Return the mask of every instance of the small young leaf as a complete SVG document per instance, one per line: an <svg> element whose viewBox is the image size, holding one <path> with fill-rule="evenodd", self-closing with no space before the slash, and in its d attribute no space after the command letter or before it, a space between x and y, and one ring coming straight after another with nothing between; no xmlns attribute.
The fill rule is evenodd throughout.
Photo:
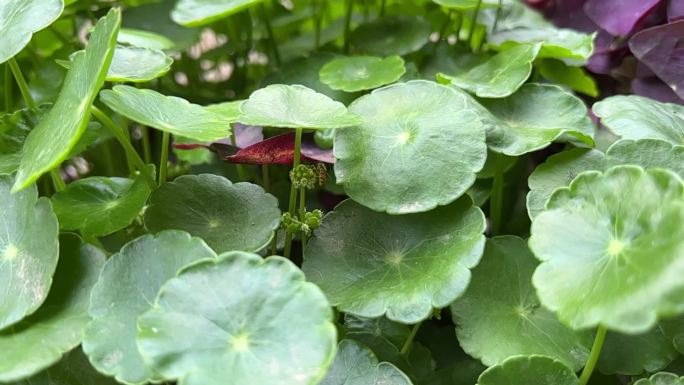
<svg viewBox="0 0 684 385"><path fill-rule="evenodd" d="M559 360L572 369L577 370L583 367L589 355L591 336L586 333L575 332L559 322L553 314L541 306L532 286L531 277L538 263L528 248L524 240L513 236L500 236L488 240L482 261L472 272L473 276L466 292L451 305L453 319L457 325L456 332L460 345L469 355L481 359L486 366L498 365L510 356L540 354Z"/></svg>
<svg viewBox="0 0 684 385"><path fill-rule="evenodd" d="M64 6L63 0L3 0L0 4L0 26L2 26L2 34L0 34L0 63L3 63L10 59L20 52L30 41L34 33L45 28L54 22L62 13Z"/></svg>
<svg viewBox="0 0 684 385"><path fill-rule="evenodd" d="M123 85L119 85L110 90L103 90L100 94L101 101L116 112L128 118L144 125L149 126L174 135L184 136L199 141L212 142L229 136L229 124L233 122L229 117L210 111L204 107L189 102L181 98L163 95L153 90L137 88Z"/></svg>
<svg viewBox="0 0 684 385"><path fill-rule="evenodd" d="M0 362L0 381L5 382L15 381L26 378L56 363L64 354L80 344L84 330L89 319L87 312L91 289L95 283L105 260L105 254L94 247L83 243L76 235L63 235L60 239L60 259L55 275L54 283L44 304L37 312L11 328L0 333L0 352L3 352L3 358Z"/></svg>
<svg viewBox="0 0 684 385"><path fill-rule="evenodd" d="M363 317L376 317L386 314L389 319L408 324L416 323L428 317L434 308L444 308L463 293L470 279L470 269L478 263L483 251L485 222L482 212L473 206L469 198L464 197L449 205L430 212L410 215L394 216L370 210L351 200L346 200L325 217L322 224L305 249L303 269L312 282L317 283L339 310Z"/></svg>
<svg viewBox="0 0 684 385"><path fill-rule="evenodd" d="M51 170L65 160L84 132L88 123L91 105L104 82L114 51L116 37L121 20L121 14L119 8L113 8L96 25L90 37L88 46L82 54L76 55L72 69L68 71L63 87L53 107L28 136L25 143L21 162L12 191L16 192L27 187L38 179L42 174Z"/></svg>
<svg viewBox="0 0 684 385"><path fill-rule="evenodd" d="M155 236L147 234L127 244L117 253L107 260L99 279L92 291L89 313L92 318L86 329L83 344L83 349L97 370L127 384L141 384L156 378L154 373L147 368L136 346L136 322L138 317L151 308L152 302L162 285L168 280L176 276L179 270L192 262L203 259L215 259L216 255L201 239L192 237L184 232L174 230L162 231Z"/></svg>
<svg viewBox="0 0 684 385"><path fill-rule="evenodd" d="M410 385L412 384L409 378L391 363L385 362L378 363L378 359L372 351L366 347L352 340L343 340L339 343L337 354L325 377L320 383L320 385Z"/></svg>
<svg viewBox="0 0 684 385"><path fill-rule="evenodd" d="M332 310L320 289L304 280L304 274L289 260L276 256L263 259L254 253L230 252L219 256L219 261L209 260L200 261L187 267L163 286L159 293L154 307L138 319L138 348L148 364L166 379L179 379L179 385L223 385L228 377L234 385L262 384L286 385L312 385L320 382L335 355L336 331L332 321Z"/></svg>
<svg viewBox="0 0 684 385"><path fill-rule="evenodd" d="M679 278L684 272L684 228L678 224L684 221L684 181L673 172L662 169L644 169L632 165L612 167L605 172L587 171L579 175L569 186L557 189L547 203L546 210L535 217L531 229L530 248L541 262L533 277L533 283L543 305L555 312L563 322L576 329L594 327L600 324L614 331L634 334L647 331L654 326L659 317L675 315L684 310L684 302L677 299L684 290L684 283Z"/></svg>
<svg viewBox="0 0 684 385"><path fill-rule="evenodd" d="M171 17L175 22L187 27L192 27L205 25L220 20L238 12L251 7L263 1L264 0L179 0L171 13Z"/></svg>
<svg viewBox="0 0 684 385"><path fill-rule="evenodd" d="M58 232L59 228L52 206L47 198L38 198L37 188L32 184L28 189L13 194L9 192L14 179L8 175L0 175L0 248L0 299L0 330L18 322L26 316L36 311L46 298L51 285L59 254Z"/></svg>
<svg viewBox="0 0 684 385"><path fill-rule="evenodd" d="M338 183L343 183L346 193L356 201L374 210L397 214L429 211L437 206L450 203L465 193L475 180L475 175L484 165L487 151L484 139L484 129L476 114L471 111L464 97L452 88L423 80L417 80L383 87L356 100L350 107L350 111L363 117L363 123L357 126L335 131L334 152L336 160L335 171ZM452 143L460 143L456 148Z"/></svg>
<svg viewBox="0 0 684 385"><path fill-rule="evenodd" d="M531 356L517 356L509 358L499 365L491 367L480 375L477 385L510 385L514 384L537 385L578 385L579 381L573 371L562 363L549 357L537 355Z"/></svg>
<svg viewBox="0 0 684 385"><path fill-rule="evenodd" d="M396 55L385 58L366 56L342 57L336 58L329 62L320 69L320 80L334 90L342 90L348 92L354 92L376 88L397 81L406 71L404 64L404 60L399 56Z"/></svg>
<svg viewBox="0 0 684 385"><path fill-rule="evenodd" d="M667 140L676 145L684 145L684 106L667 103L661 103L648 98L633 95L627 96L620 95L610 97L594 104L593 111L601 120L602 124L621 137L629 139L654 138Z"/></svg>
<svg viewBox="0 0 684 385"><path fill-rule="evenodd" d="M58 192L52 196L51 200L61 228L67 230L80 230L84 236L104 236L125 228L140 214L151 192L150 187L141 173L135 180L125 178L109 177L91 177L78 180L69 184L65 190Z"/></svg>
<svg viewBox="0 0 684 385"><path fill-rule="evenodd" d="M254 92L240 106L241 115L239 119L239 123L258 126L292 128L301 128L317 130L329 128L339 128L351 126L360 123L360 118L348 112L343 104L335 101L324 95L304 86L298 85L273 84Z"/></svg>
<svg viewBox="0 0 684 385"><path fill-rule="evenodd" d="M185 175L163 185L153 193L144 217L146 227L153 232L169 229L183 230L206 241L217 253L233 250L258 251L270 242L280 224L281 215L276 198L266 193L260 186L249 183L233 183L220 176L209 174Z"/></svg>
<svg viewBox="0 0 684 385"><path fill-rule="evenodd" d="M649 378L644 378L640 379L633 384L635 385L684 385L684 377L680 377L674 374L665 372L661 372L653 375Z"/></svg>
<svg viewBox="0 0 684 385"><path fill-rule="evenodd" d="M592 97L597 97L599 93L596 82L582 67L570 66L560 60L552 59L544 59L537 61L536 66L541 76L552 82L566 86L573 90Z"/></svg>
<svg viewBox="0 0 684 385"><path fill-rule="evenodd" d="M445 83L449 83L466 90L482 98L499 98L506 97L514 93L529 77L532 71L532 64L540 49L540 44L527 45L523 44L502 51L488 60L464 73L454 76L447 74L437 74L438 81Z"/></svg>

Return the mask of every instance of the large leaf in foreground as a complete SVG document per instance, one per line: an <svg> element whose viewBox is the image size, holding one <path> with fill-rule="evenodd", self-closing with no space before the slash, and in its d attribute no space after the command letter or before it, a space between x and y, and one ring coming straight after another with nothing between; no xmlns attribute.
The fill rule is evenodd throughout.
<svg viewBox="0 0 684 385"><path fill-rule="evenodd" d="M0 4L0 29L2 32L0 35L0 63L3 63L18 54L30 41L33 33L43 29L51 24L60 16L64 8L64 4L62 0L3 0Z"/></svg>
<svg viewBox="0 0 684 385"><path fill-rule="evenodd" d="M91 320L87 327L83 343L83 349L90 358L91 362L100 372L113 376L118 380L127 383L143 383L155 378L153 372L147 368L136 346L136 323L139 316L151 308L154 299L161 286L168 280L174 277L181 268L197 260L216 257L215 253L199 238L193 238L185 232L170 230L154 235L145 235L127 244L117 253L107 260L99 279L92 292L89 310Z"/></svg>
<svg viewBox="0 0 684 385"><path fill-rule="evenodd" d="M589 354L590 336L576 332L561 324L553 314L541 306L531 282L532 275L538 263L528 248L524 240L513 236L500 236L488 240L483 259L472 272L473 277L465 293L451 305L452 315L457 326L456 333L461 347L471 356L481 359L484 364L490 366L502 363L506 358L517 355L529 355L536 354L545 355L561 361L571 368L577 370L583 367Z"/></svg>
<svg viewBox="0 0 684 385"><path fill-rule="evenodd" d="M44 173L51 170L65 160L85 130L89 120L91 105L104 82L113 55L117 32L121 21L121 14L119 8L113 8L96 25L90 37L88 46L83 53L76 55L72 69L68 71L61 91L53 107L28 136L25 143L22 158L12 190L16 192L27 187L34 182Z"/></svg>
<svg viewBox="0 0 684 385"><path fill-rule="evenodd" d="M532 71L532 64L540 49L540 44L523 44L502 51L486 61L461 74L453 76L449 74L438 74L437 76L441 83L449 83L466 90L482 98L501 98L513 94L528 78Z"/></svg>
<svg viewBox="0 0 684 385"><path fill-rule="evenodd" d="M131 86L119 85L110 90L105 90L100 93L100 100L116 112L128 118L144 125L149 126L168 133L194 139L199 141L212 142L229 136L229 124L233 122L221 114L214 113L201 106L190 103L184 99L172 96L167 96L148 89L139 89Z"/></svg>
<svg viewBox="0 0 684 385"><path fill-rule="evenodd" d="M292 128L319 129L347 127L359 123L360 119L356 116L348 112L346 107L342 103L335 101L324 95L302 85L295 85L273 84L252 93L249 98L240 105L241 116L239 118L239 123L258 126Z"/></svg>
<svg viewBox="0 0 684 385"><path fill-rule="evenodd" d="M607 127L616 134L624 138L631 139L654 138L667 140L676 145L684 145L684 106L676 104L658 102L649 98L633 95L626 96L620 95L607 98L593 105L593 111L601 119L601 123Z"/></svg>
<svg viewBox="0 0 684 385"><path fill-rule="evenodd" d="M644 378L640 379L633 384L635 385L684 385L684 377L680 377L676 374L664 372L660 372L653 375L649 378Z"/></svg>
<svg viewBox="0 0 684 385"><path fill-rule="evenodd" d="M483 127L477 115L470 109L465 97L453 89L430 81L418 80L392 85L378 89L356 100L350 107L350 111L361 116L364 122L356 126L335 131L334 152L336 158L335 171L338 183L344 184L345 192L356 201L375 210L398 214L427 211L439 205L445 205L460 197L475 182L475 175L484 165L487 152Z"/></svg>
<svg viewBox="0 0 684 385"><path fill-rule="evenodd" d="M60 239L60 261L55 274L55 279L47 299L39 311L11 328L0 332L0 352L3 352L3 358L0 362L0 382L14 381L28 377L48 367L58 361L64 353L70 351L80 343L83 336L83 332L89 319L87 312L91 289L97 279L105 259L104 253L90 245L85 244L75 235L63 235Z"/></svg>
<svg viewBox="0 0 684 385"><path fill-rule="evenodd" d="M562 363L545 356L534 355L532 356L518 356L507 359L502 364L491 367L480 375L477 385L510 385L514 384L537 385L578 385L579 381L573 371Z"/></svg>
<svg viewBox="0 0 684 385"><path fill-rule="evenodd" d="M320 80L334 90L342 90L348 92L353 92L372 89L397 81L405 72L404 60L399 56L396 55L385 58L366 56L340 57L332 60L323 66L320 71Z"/></svg>
<svg viewBox="0 0 684 385"><path fill-rule="evenodd" d="M27 379L12 383L12 385L118 385L119 383L114 380L99 373L92 367L87 358L80 348L76 348L67 354L57 363L45 370Z"/></svg>
<svg viewBox="0 0 684 385"><path fill-rule="evenodd" d="M135 180L126 178L110 177L90 177L78 180L69 184L65 190L55 193L51 199L61 228L67 230L80 230L84 236L101 236L110 234L126 227L140 214L151 192L150 187L143 175L139 174Z"/></svg>
<svg viewBox="0 0 684 385"><path fill-rule="evenodd" d="M342 340L339 345L336 356L325 377L319 385L410 385L412 384L409 378L391 363L385 362L378 363L378 359L370 349L352 340Z"/></svg>
<svg viewBox="0 0 684 385"><path fill-rule="evenodd" d="M376 317L386 314L389 319L409 324L416 323L428 317L434 308L444 308L463 293L470 279L470 269L478 263L483 251L485 222L482 212L472 205L470 198L464 197L448 206L442 207L430 212L410 215L394 216L370 210L351 200L344 201L325 217L321 226L305 249L303 269L310 280L320 286L334 306L342 311L365 317Z"/></svg>
<svg viewBox="0 0 684 385"><path fill-rule="evenodd" d="M587 114L587 109L582 100L554 85L532 84L525 84L512 95L504 99L480 99L481 104L487 109L474 107L480 111L487 128L487 144L491 150L508 155L516 156L541 149L546 147L556 140L567 140L571 138L583 142L588 145L593 145L594 126Z"/></svg>
<svg viewBox="0 0 684 385"><path fill-rule="evenodd" d="M224 18L262 2L264 0L179 0L171 13L172 19L176 22L187 27L200 26L205 25Z"/></svg>
<svg viewBox="0 0 684 385"><path fill-rule="evenodd" d="M45 198L38 198L38 192L35 186L14 194L9 191L14 179L8 175L0 175L0 299L0 330L15 323L37 310L48 295L59 254L58 235L58 223L49 200Z"/></svg>
<svg viewBox="0 0 684 385"><path fill-rule="evenodd" d="M220 176L208 174L182 176L162 186L152 194L149 205L145 213L145 226L154 232L166 229L174 229L183 230L201 238L218 253L232 250L257 251L270 242L280 224L280 212L276 198L266 193L260 186L249 183L233 183Z"/></svg>
<svg viewBox="0 0 684 385"><path fill-rule="evenodd" d="M333 359L336 341L336 331L332 321L333 314L323 293L314 285L304 281L304 274L291 262L275 255L264 259L253 253L230 252L219 257L219 261L205 260L187 267L162 287L154 307L138 319L138 347L148 363L159 373L170 379L179 379L179 385L223 385L228 377L233 385L267 384L280 385L313 385L320 381Z"/></svg>
<svg viewBox="0 0 684 385"><path fill-rule="evenodd" d="M662 169L651 169L647 171L637 166L616 166L604 172L587 171L579 175L568 187L558 188L546 204L547 210L538 215L532 222L530 248L542 262L533 276L533 282L543 305L556 313L563 322L576 329L594 327L600 324L612 330L633 334L647 331L654 326L659 317L675 315L684 310L684 302L680 299L684 293L684 282L680 279L684 271L684 229L680 224L684 219L684 183L675 173Z"/></svg>

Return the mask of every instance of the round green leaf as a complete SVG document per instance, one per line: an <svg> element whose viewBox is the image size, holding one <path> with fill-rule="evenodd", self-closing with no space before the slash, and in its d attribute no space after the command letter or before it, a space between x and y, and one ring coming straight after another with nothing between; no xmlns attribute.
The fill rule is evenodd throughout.
<svg viewBox="0 0 684 385"><path fill-rule="evenodd" d="M147 89L139 89L131 86L119 85L110 90L103 90L100 94L101 101L116 112L128 118L144 125L152 127L171 134L188 137L199 141L210 142L229 137L229 125L232 121L217 113L212 112L201 106L190 103L184 99L172 96L166 96L155 91Z"/></svg>
<svg viewBox="0 0 684 385"><path fill-rule="evenodd" d="M484 248L485 219L479 208L473 206L470 198L464 197L449 205L430 212L409 215L395 216L370 210L351 200L344 201L325 217L320 227L305 249L303 268L308 278L323 290L332 304L342 311L365 317L376 317L386 314L389 319L408 324L416 323L428 317L434 308L446 307L463 293L470 280L470 269L477 265Z"/></svg>
<svg viewBox="0 0 684 385"><path fill-rule="evenodd" d="M184 232L169 229L156 235L145 235L127 244L116 254L109 258L92 293L89 311L91 318L84 336L83 348L92 363L100 372L114 377L119 381L129 384L141 384L155 378L154 372L147 368L136 346L136 324L138 317L151 308L152 302L162 285L168 280L176 276L181 268L200 259L215 258L216 254L199 238L194 238Z"/></svg>
<svg viewBox="0 0 684 385"><path fill-rule="evenodd" d="M187 27L192 27L205 25L221 19L253 6L264 0L179 0L171 13L172 19L177 23Z"/></svg>
<svg viewBox="0 0 684 385"><path fill-rule="evenodd" d="M536 62L536 66L541 76L554 83L566 86L573 90L595 98L599 96L599 91L595 80L592 76L588 74L586 70L581 67L567 65L563 61L555 59L543 59Z"/></svg>
<svg viewBox="0 0 684 385"><path fill-rule="evenodd" d="M111 62L114 50L116 37L121 20L120 8L112 8L96 25L90 37L87 47L83 53L76 55L72 69L68 71L59 95L53 107L29 134L26 139L20 164L12 191L16 192L27 187L38 179L41 175L57 166L69 156L70 152L76 145L86 129L90 116L90 108L99 90L104 83L107 71Z"/></svg>
<svg viewBox="0 0 684 385"><path fill-rule="evenodd" d="M546 202L553 192L560 187L568 186L573 179L579 174L584 171L593 170L601 171L605 169L605 155L598 150L590 149L575 148L552 155L542 164L533 171L528 180L528 184L530 191L527 196L527 209L529 217L533 219L544 210Z"/></svg>
<svg viewBox="0 0 684 385"><path fill-rule="evenodd" d="M20 52L30 41L34 33L45 28L54 22L62 13L64 6L63 0L3 0L0 4L0 24L2 31L0 35L0 63L3 63L10 59Z"/></svg>
<svg viewBox="0 0 684 385"><path fill-rule="evenodd" d="M25 380L12 383L12 385L115 385L120 384L113 379L100 374L92 367L87 358L79 347L66 354L58 363L39 373Z"/></svg>
<svg viewBox="0 0 684 385"><path fill-rule="evenodd" d="M378 359L370 349L352 340L342 340L339 345L336 356L325 377L319 385L412 385L410 379L395 366L387 362L378 363Z"/></svg>
<svg viewBox="0 0 684 385"><path fill-rule="evenodd" d="M665 168L675 172L684 178L684 146L674 145L667 141L659 139L640 139L636 140L622 139L617 141L608 149L606 154L608 167L623 164L630 164L642 166L644 168Z"/></svg>
<svg viewBox="0 0 684 385"><path fill-rule="evenodd" d="M237 101L232 101L214 104L206 106L205 105L205 109L211 112L221 115L226 119L232 121L237 121L240 115L240 106L243 101L241 100L235 100Z"/></svg>
<svg viewBox="0 0 684 385"><path fill-rule="evenodd" d="M179 385L223 385L228 378L233 385L269 384L278 385L315 384L320 381L333 359L336 341L336 331L332 321L332 310L320 289L304 280L304 274L289 260L276 256L263 259L253 253L231 252L220 256L218 261L206 260L187 267L162 287L154 307L138 319L138 347L148 363L167 379L179 379Z"/></svg>
<svg viewBox="0 0 684 385"><path fill-rule="evenodd" d="M139 47L148 48L154 50L166 50L174 48L175 44L172 40L163 35L139 29L129 28L121 28L117 37L117 42L123 44Z"/></svg>
<svg viewBox="0 0 684 385"><path fill-rule="evenodd" d="M633 334L647 331L654 326L659 316L675 315L684 310L684 302L680 299L684 293L684 282L680 279L684 273L684 227L680 226L684 218L684 182L674 173L661 169L645 170L637 166L616 166L604 172L588 171L581 174L567 187L558 188L546 204L547 210L539 214L532 222L530 248L542 262L532 278L543 305L555 312L563 322L576 329L594 327L601 324L611 330Z"/></svg>
<svg viewBox="0 0 684 385"><path fill-rule="evenodd" d="M663 139L677 145L684 145L684 106L668 103L661 103L649 98L633 95L628 96L613 96L596 103L593 107L594 113L600 118L602 124L621 137L630 139L651 138Z"/></svg>
<svg viewBox="0 0 684 385"><path fill-rule="evenodd" d="M252 93L240 106L241 115L238 122L249 125L291 128L319 129L336 128L351 126L360 123L360 118L348 112L344 105L331 99L325 95L301 85L295 85L273 84Z"/></svg>
<svg viewBox="0 0 684 385"><path fill-rule="evenodd" d="M674 346L680 353L684 355L684 317L678 317L678 318L671 320L662 321L660 324L668 338L673 341Z"/></svg>
<svg viewBox="0 0 684 385"><path fill-rule="evenodd" d="M644 373L652 373L665 368L679 355L673 344L667 336L660 325L644 333L633 335L609 332L603 346L597 367L604 374L638 375Z"/></svg>
<svg viewBox="0 0 684 385"><path fill-rule="evenodd" d="M516 156L544 148L556 140L566 140L571 137L592 146L595 127L587 113L587 108L581 100L556 85L526 84L519 88L517 92L504 99L483 99L479 102L487 109L477 108L487 128L487 144L491 150L509 155Z"/></svg>
<svg viewBox="0 0 684 385"><path fill-rule="evenodd" d="M499 98L506 97L514 93L529 77L532 71L532 64L538 53L540 48L539 44L519 45L500 52L483 63L461 74L453 76L446 74L437 74L438 80L443 83L449 83L473 93L479 97L488 98Z"/></svg>
<svg viewBox="0 0 684 385"><path fill-rule="evenodd" d="M0 299L0 330L16 323L37 310L46 298L48 294L59 256L58 223L49 200L45 198L39 198L37 189L34 184L19 193L9 193L14 179L8 175L0 175Z"/></svg>
<svg viewBox="0 0 684 385"><path fill-rule="evenodd" d="M55 193L51 199L61 228L65 230L80 230L84 236L101 236L110 234L126 227L140 214L151 192L150 187L141 173L135 180L126 178L110 177L90 177L78 180L68 184L65 190Z"/></svg>
<svg viewBox="0 0 684 385"><path fill-rule="evenodd" d="M113 59L107 75L106 80L112 82L147 82L158 77L165 75L170 69L173 62L173 59L160 50L131 46L117 46L115 50Z"/></svg>
<svg viewBox="0 0 684 385"><path fill-rule="evenodd" d="M491 367L480 375L477 385L510 385L514 384L537 385L578 385L579 381L573 371L561 362L545 356L534 355L532 356L518 356L509 358L499 365Z"/></svg>
<svg viewBox="0 0 684 385"><path fill-rule="evenodd" d="M154 232L166 229L179 229L201 238L218 253L233 250L258 251L270 242L276 229L280 226L281 213L278 207L277 199L263 190L260 186L249 183L233 183L220 176L208 174L200 175L185 175L165 184L153 193L144 217L146 227Z"/></svg>
<svg viewBox="0 0 684 385"><path fill-rule="evenodd" d="M350 111L363 117L363 124L342 130L335 130L334 151L336 159L335 172L338 183L343 183L346 193L356 201L374 210L397 214L427 211L439 205L445 205L460 197L475 181L476 173L483 168L487 152L483 127L477 116L469 108L464 97L451 88L422 79L383 87L356 100L350 107Z"/></svg>
<svg viewBox="0 0 684 385"><path fill-rule="evenodd" d="M418 16L388 16L382 17L361 25L352 32L351 37L351 43L355 50L368 54L379 56L404 55L417 51L428 43L431 27L430 23L423 18Z"/></svg>
<svg viewBox="0 0 684 385"><path fill-rule="evenodd" d="M91 289L97 279L106 256L99 250L82 242L79 238L73 235L63 235L60 239L60 261L55 274L55 279L47 299L40 309L34 314L10 328L0 332L0 350L3 358L0 362L0 382L15 381L26 378L48 367L58 361L64 353L74 349L81 341L83 332L89 319L87 310Z"/></svg>
<svg viewBox="0 0 684 385"><path fill-rule="evenodd" d="M404 64L404 60L399 56L395 55L385 58L366 56L340 57L332 60L322 67L320 71L320 80L332 89L353 92L372 89L397 81L406 71Z"/></svg>
<svg viewBox="0 0 684 385"><path fill-rule="evenodd" d="M649 378L644 378L640 379L633 384L635 385L684 385L684 377L680 377L675 374L665 372L661 372L653 375Z"/></svg>
<svg viewBox="0 0 684 385"><path fill-rule="evenodd" d="M539 354L557 359L576 371L582 368L586 362L591 344L590 336L578 333L561 324L553 314L541 306L531 283L531 277L538 263L528 248L524 240L514 236L500 236L488 240L483 258L472 272L472 280L465 293L451 305L453 319L457 325L456 332L460 346L471 356L478 358L487 366L499 364L510 356Z"/></svg>

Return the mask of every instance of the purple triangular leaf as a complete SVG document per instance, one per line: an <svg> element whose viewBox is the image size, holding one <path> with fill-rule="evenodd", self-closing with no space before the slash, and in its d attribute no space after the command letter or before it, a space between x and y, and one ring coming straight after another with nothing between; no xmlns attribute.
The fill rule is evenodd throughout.
<svg viewBox="0 0 684 385"><path fill-rule="evenodd" d="M663 0L588 0L584 7L586 14L600 27L615 36L627 36L637 28L640 24Z"/></svg>

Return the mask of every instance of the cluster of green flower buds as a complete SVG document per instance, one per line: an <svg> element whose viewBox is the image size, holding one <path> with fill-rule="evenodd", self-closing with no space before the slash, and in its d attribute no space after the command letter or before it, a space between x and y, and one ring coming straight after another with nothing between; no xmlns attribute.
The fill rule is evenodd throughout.
<svg viewBox="0 0 684 385"><path fill-rule="evenodd" d="M293 216L288 213L283 213L281 227L288 232L293 234L302 231L305 235L309 236L314 229L320 227L322 215L322 211L317 209L310 212L306 212L302 221L298 216Z"/></svg>
<svg viewBox="0 0 684 385"><path fill-rule="evenodd" d="M317 183L320 186L324 185L327 178L327 169L324 163L319 163L314 166L301 164L291 170L289 175L292 183L297 189L304 187L307 189L313 189Z"/></svg>

